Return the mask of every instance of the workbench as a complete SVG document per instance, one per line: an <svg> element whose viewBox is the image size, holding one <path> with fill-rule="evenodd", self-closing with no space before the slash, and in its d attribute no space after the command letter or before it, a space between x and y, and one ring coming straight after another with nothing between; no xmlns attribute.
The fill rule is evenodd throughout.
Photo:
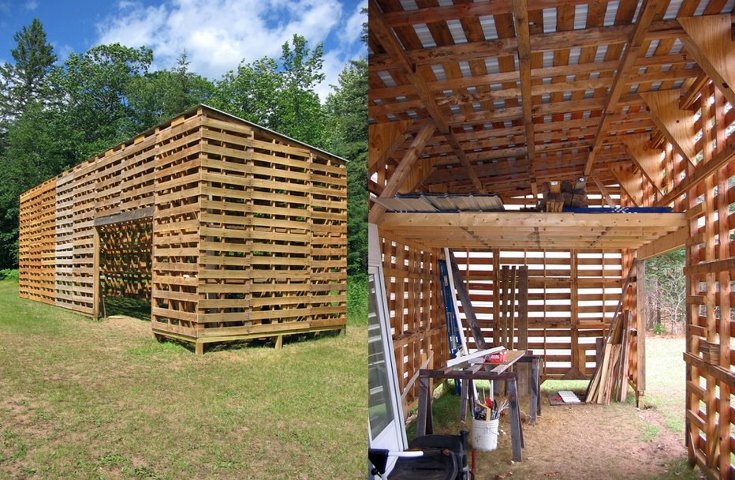
<svg viewBox="0 0 735 480"><path fill-rule="evenodd" d="M518 363L530 363L529 376L530 395L529 416L529 423L535 424L537 416L541 414L541 404L539 392L539 377L541 356L535 355L530 351L508 351L504 362L495 365L486 363L464 364L442 369L420 369L418 381L419 387L419 402L416 435L421 436L433 433L433 425L431 412L432 392L430 386L432 380L452 379L457 380L462 380L460 411L460 420L465 421L467 410L467 404L470 399L471 383L476 380L487 380L492 382L505 381L507 386L510 409L510 417L513 460L518 462L522 461L522 450L524 444L517 389L517 372L511 370L512 366Z"/></svg>

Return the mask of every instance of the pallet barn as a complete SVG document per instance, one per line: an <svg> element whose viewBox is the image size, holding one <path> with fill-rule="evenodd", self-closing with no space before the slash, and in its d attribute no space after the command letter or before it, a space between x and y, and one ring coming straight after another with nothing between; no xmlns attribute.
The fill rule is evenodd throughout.
<svg viewBox="0 0 735 480"><path fill-rule="evenodd" d="M502 267L528 267L527 330L522 333L529 349L544 357L543 378L589 379L597 366L598 344L608 333L619 302L629 325L622 337L630 344L626 379L640 400L645 393L645 344L644 259L681 247L686 247L687 310L686 323L686 439L691 465L698 464L709 478L735 478L732 395L735 386L731 284L735 263L734 218L735 176L735 43L733 39L733 0L494 0L479 2L456 0L369 0L370 222L378 226L400 388L407 404L415 403L417 387L411 380L428 357L438 369L448 360L447 333L436 268L448 247L456 258L483 336L492 345L500 338L498 321L507 305ZM550 208L554 181L582 187L589 207L605 208L604 213L582 213ZM626 213L631 207L671 207L666 213ZM502 211L478 204L496 194Z"/></svg>
<svg viewBox="0 0 735 480"><path fill-rule="evenodd" d="M151 306L151 324L154 335L195 343L197 353L203 353L206 343L274 336L279 347L284 335L346 328L346 167L343 159L202 104L23 193L20 198L19 264L20 296L98 317L104 293L149 299Z"/></svg>

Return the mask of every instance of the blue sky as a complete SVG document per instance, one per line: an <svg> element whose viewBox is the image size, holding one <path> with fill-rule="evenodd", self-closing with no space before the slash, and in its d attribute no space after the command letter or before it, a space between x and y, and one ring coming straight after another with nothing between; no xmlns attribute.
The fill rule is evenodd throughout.
<svg viewBox="0 0 735 480"><path fill-rule="evenodd" d="M0 0L0 62L13 60L10 51L14 46L13 35L35 17L41 21L58 57L63 61L72 51L80 53L97 44L118 42L130 46L146 45L154 50L154 68L170 68L181 52L187 51L191 69L212 79L219 78L223 72L236 68L242 59L249 62L266 55L276 58L280 55L280 46L295 33L303 34L312 46L324 41L326 81L317 88L323 99L348 60L365 55L365 48L359 39L362 23L367 17L359 11L367 5L367 0L50 0Z"/></svg>

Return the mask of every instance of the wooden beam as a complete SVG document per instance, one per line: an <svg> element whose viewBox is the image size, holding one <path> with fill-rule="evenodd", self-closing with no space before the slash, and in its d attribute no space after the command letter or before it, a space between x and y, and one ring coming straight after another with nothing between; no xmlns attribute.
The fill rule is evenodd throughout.
<svg viewBox="0 0 735 480"><path fill-rule="evenodd" d="M649 108L653 120L657 127L674 147L676 151L693 165L696 154L695 141L695 122L693 112L680 108L680 92L676 90L663 90L652 92L643 92L639 94Z"/></svg>
<svg viewBox="0 0 735 480"><path fill-rule="evenodd" d="M417 134L395 170L388 181L379 198L389 198L394 196L399 190L405 179L418 159L423 149L436 130L436 126L432 123L426 123ZM369 213L369 219L370 223L378 223L385 212L385 207L376 203L374 204Z"/></svg>
<svg viewBox="0 0 735 480"><path fill-rule="evenodd" d="M661 159L662 150L655 150L647 148L650 140L648 135L627 135L622 138L622 142L625 146L628 153L643 174L661 195L665 180Z"/></svg>
<svg viewBox="0 0 735 480"><path fill-rule="evenodd" d="M527 0L513 0L513 14L515 30L518 44L518 53L520 76L520 83L523 118L525 128L527 149L526 153L529 164L528 172L531 182L531 187L533 191L537 190L537 186L535 176L535 144L532 103L531 68L530 54L531 50Z"/></svg>
<svg viewBox="0 0 735 480"><path fill-rule="evenodd" d="M677 19L686 33L681 39L687 50L694 58L697 63L731 104L735 105L735 64L735 43L732 36L732 19L730 14L681 18Z"/></svg>
<svg viewBox="0 0 735 480"><path fill-rule="evenodd" d="M602 196L610 207L615 207L617 206L609 192L603 183L599 179L596 175L589 175L599 190Z"/></svg>
<svg viewBox="0 0 735 480"><path fill-rule="evenodd" d="M449 128L449 123L442 113L425 80L415 73L415 66L410 60L405 51L391 30L386 24L381 9L376 0L369 0L368 6L370 23L370 31L378 40L389 55L398 62L421 100L423 106L427 111L434 122L439 132L445 135L455 154L467 171L475 186L480 193L487 193L460 145Z"/></svg>
<svg viewBox="0 0 735 480"><path fill-rule="evenodd" d="M140 220L146 218L152 218L153 216L154 207L150 206L117 214L94 218L94 226L96 227L118 223Z"/></svg>
<svg viewBox="0 0 735 480"><path fill-rule="evenodd" d="M643 203L643 194L640 182L640 177L636 178L633 168L616 168L611 170L613 174L618 181L621 187L626 193L631 201L637 206L641 206Z"/></svg>
<svg viewBox="0 0 735 480"><path fill-rule="evenodd" d="M553 213L546 212L536 213L507 211L503 212L404 213L386 213L381 226L385 228L404 227L430 227L436 229L438 233L442 227L484 227L503 228L526 227L557 227L565 229L571 228L606 227L656 227L678 229L686 224L684 213L649 214L642 213L630 214L626 213L604 214Z"/></svg>
<svg viewBox="0 0 735 480"><path fill-rule="evenodd" d="M735 158L735 144L731 144L727 145L708 162L699 164L695 167L693 175L686 177L683 181L667 194L659 201L659 205L667 205L683 194L703 181L708 177L713 174L720 168L728 163Z"/></svg>
<svg viewBox="0 0 735 480"><path fill-rule="evenodd" d="M626 89L626 81L630 70L641 51L649 27L659 12L668 2L661 0L644 0L635 28L620 61L603 114L598 130L595 136L595 141L589 155L584 171L584 176L589 176L592 171L593 164L604 137L603 133L607 131L609 121L608 116L615 112L619 98Z"/></svg>
<svg viewBox="0 0 735 480"><path fill-rule="evenodd" d="M390 157L409 137L406 132L411 122L407 121L394 122L369 125L369 153L368 162L370 171L375 172L383 168Z"/></svg>
<svg viewBox="0 0 735 480"><path fill-rule="evenodd" d="M683 227L639 248L637 252L637 256L638 260L642 260L666 253L684 246L689 237L688 228Z"/></svg>

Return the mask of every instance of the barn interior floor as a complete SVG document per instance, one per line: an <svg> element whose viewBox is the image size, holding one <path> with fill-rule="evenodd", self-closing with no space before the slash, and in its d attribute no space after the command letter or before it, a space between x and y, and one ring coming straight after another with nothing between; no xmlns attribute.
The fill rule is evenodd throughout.
<svg viewBox="0 0 735 480"><path fill-rule="evenodd" d="M496 452L476 452L476 479L582 479L599 478L622 479L700 479L700 471L687 466L683 430L684 388L671 381L679 379L678 374L683 375L683 339L648 338L647 360L650 370L647 377L649 388L643 409L636 408L633 394L629 395L627 403L612 403L608 406L594 405L550 406L546 392L558 390L550 381L542 385L542 414L535 426L524 423L523 429L526 446L523 451L523 462L512 463L509 421L505 417L500 424L501 433ZM458 410L458 396L447 394L434 403L433 415L436 433L457 433L463 425L456 419ZM584 389L585 382L563 382L561 389ZM528 399L521 398L521 411L527 411ZM681 372L671 367L678 357ZM658 369L667 370L669 375L659 375ZM414 427L408 426L409 438ZM468 429L472 425L468 417Z"/></svg>

